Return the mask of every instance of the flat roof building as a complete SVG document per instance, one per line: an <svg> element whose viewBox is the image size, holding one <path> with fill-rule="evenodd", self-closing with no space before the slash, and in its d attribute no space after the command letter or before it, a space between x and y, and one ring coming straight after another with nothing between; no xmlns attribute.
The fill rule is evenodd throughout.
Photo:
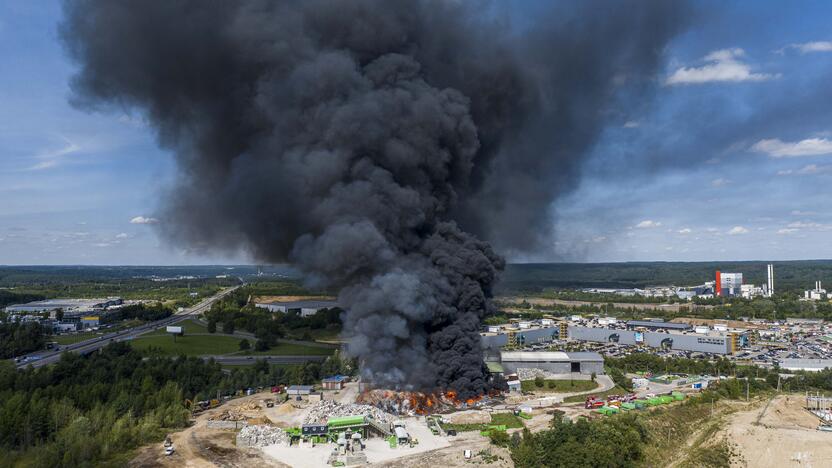
<svg viewBox="0 0 832 468"><path fill-rule="evenodd" d="M501 356L501 364L507 373L516 373L518 368L534 368L544 370L556 374L567 374L574 373L599 375L604 373L603 357L599 353L591 352L532 351L531 351L502 351Z"/></svg>
<svg viewBox="0 0 832 468"><path fill-rule="evenodd" d="M745 346L746 336L740 333L733 334L728 333L693 334L688 334L676 331L664 333L652 331L644 331L626 330L595 327L587 327L569 326L568 331L568 338L576 340L609 343L615 343L623 345L641 345L661 349L700 352L718 354L730 354L739 347Z"/></svg>
<svg viewBox="0 0 832 468"><path fill-rule="evenodd" d="M13 314L50 312L60 309L64 311L65 316L80 315L86 315L90 312L96 311L100 311L112 306L121 305L124 301L119 297L108 297L110 298L86 299L50 299L19 304L10 305L5 308L5 312Z"/></svg>
<svg viewBox="0 0 832 468"><path fill-rule="evenodd" d="M657 320L631 320L626 323L627 329L644 328L651 330L665 329L670 330L677 330L682 331L689 330L692 328L690 324L669 322Z"/></svg>
<svg viewBox="0 0 832 468"><path fill-rule="evenodd" d="M278 301L259 303L254 304L257 307L267 309L272 312L280 312L282 313L295 312L304 317L310 316L316 314L319 310L335 308L340 307L336 301L326 300L303 300L301 301Z"/></svg>

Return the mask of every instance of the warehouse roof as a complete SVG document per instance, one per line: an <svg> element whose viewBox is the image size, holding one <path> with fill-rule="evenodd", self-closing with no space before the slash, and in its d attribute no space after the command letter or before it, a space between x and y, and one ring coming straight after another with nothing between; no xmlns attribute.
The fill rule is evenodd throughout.
<svg viewBox="0 0 832 468"><path fill-rule="evenodd" d="M570 353L545 351L541 352L535 351L510 351L501 353L501 362L556 362L560 361L564 362L577 361L603 361L603 357L599 353L591 352L574 352Z"/></svg>
<svg viewBox="0 0 832 468"><path fill-rule="evenodd" d="M687 330L691 328L691 325L683 323L677 323L660 321L640 320L631 320L626 323L627 327L634 327L657 328L671 329L678 330Z"/></svg>

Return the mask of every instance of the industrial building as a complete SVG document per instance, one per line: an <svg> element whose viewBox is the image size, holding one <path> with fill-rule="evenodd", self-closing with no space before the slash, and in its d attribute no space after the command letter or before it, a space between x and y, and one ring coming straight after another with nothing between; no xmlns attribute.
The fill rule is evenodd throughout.
<svg viewBox="0 0 832 468"><path fill-rule="evenodd" d="M110 307L121 305L124 301L118 297L111 297L103 299L51 299L20 304L9 305L5 309L6 312L12 314L20 314L50 312L62 309L65 317L85 315L90 315L90 312L99 312L105 310Z"/></svg>
<svg viewBox="0 0 832 468"><path fill-rule="evenodd" d="M577 373L589 375L593 373L599 375L604 373L604 360L600 354L593 352L581 352L521 351L502 351L501 356L501 364L507 373L514 373L519 368L537 368L555 374L564 374Z"/></svg>
<svg viewBox="0 0 832 468"><path fill-rule="evenodd" d="M322 300L307 300L303 301L279 301L260 303L255 304L256 307L267 309L272 312L279 312L283 313L294 312L303 317L314 315L319 311L325 309L337 308L339 305L336 301Z"/></svg>
<svg viewBox="0 0 832 468"><path fill-rule="evenodd" d="M691 325L684 323L667 322L659 320L631 320L626 323L627 330L633 330L639 328L643 328L649 330L669 330L686 331L692 329Z"/></svg>
<svg viewBox="0 0 832 468"><path fill-rule="evenodd" d="M823 290L821 281L815 281L814 289L810 290L806 290L804 293L804 300L813 300L811 301L825 300L827 297L827 292L824 288Z"/></svg>
<svg viewBox="0 0 832 468"><path fill-rule="evenodd" d="M519 330L514 333L518 345L528 345L538 343L549 342L559 338L559 327L542 327L540 328L535 328ZM504 346L508 345L509 337L508 333L489 333L481 333L481 343L484 348L492 350L496 350Z"/></svg>
<svg viewBox="0 0 832 468"><path fill-rule="evenodd" d="M717 296L739 296L741 293L741 286L743 281L743 277L742 273L723 273L717 270L716 273L716 278L715 287Z"/></svg>
<svg viewBox="0 0 832 468"><path fill-rule="evenodd" d="M647 331L627 330L593 327L569 326L568 331L568 339L597 342L615 343L624 345L645 346L663 349L720 354L730 354L742 347L747 346L748 338L746 334L728 332L724 333L714 332L706 335L681 333L680 332L666 333Z"/></svg>

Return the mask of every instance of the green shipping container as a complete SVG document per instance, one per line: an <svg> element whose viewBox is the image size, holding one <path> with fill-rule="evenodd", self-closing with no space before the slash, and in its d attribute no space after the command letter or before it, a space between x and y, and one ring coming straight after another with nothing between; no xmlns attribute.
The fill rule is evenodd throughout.
<svg viewBox="0 0 832 468"><path fill-rule="evenodd" d="M672 396L675 400L680 401L685 399L685 395L681 393L675 392L672 395Z"/></svg>
<svg viewBox="0 0 832 468"><path fill-rule="evenodd" d="M641 409L648 405L648 404L646 400L636 400L632 403L636 406L637 409Z"/></svg>
<svg viewBox="0 0 832 468"><path fill-rule="evenodd" d="M660 397L662 404L666 404L670 403L674 401L674 398L670 396L664 396Z"/></svg>
<svg viewBox="0 0 832 468"><path fill-rule="evenodd" d="M330 418L326 424L331 428L336 428L348 426L359 425L366 423L364 416L348 416L346 417Z"/></svg>
<svg viewBox="0 0 832 468"><path fill-rule="evenodd" d="M658 398L654 398L656 397L646 400L648 401L648 405L652 406L656 406L661 404L661 400Z"/></svg>
<svg viewBox="0 0 832 468"><path fill-rule="evenodd" d="M637 406L633 403L622 403L621 408L623 410L633 410L637 409Z"/></svg>

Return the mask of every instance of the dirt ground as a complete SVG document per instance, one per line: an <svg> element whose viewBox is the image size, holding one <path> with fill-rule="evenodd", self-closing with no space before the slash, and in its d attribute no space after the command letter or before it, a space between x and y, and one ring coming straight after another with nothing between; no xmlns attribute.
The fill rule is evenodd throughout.
<svg viewBox="0 0 832 468"><path fill-rule="evenodd" d="M729 417L723 432L737 446L746 464L737 466L760 467L785 467L790 466L813 467L832 467L832 433L817 430L819 419L804 409L805 399L799 395L783 395L775 398L767 405L763 404L749 411L739 411Z"/></svg>
<svg viewBox="0 0 832 468"><path fill-rule="evenodd" d="M176 452L170 456L165 456L162 443L157 443L142 447L128 466L133 467L173 467L204 468L221 466L226 467L260 467L279 466L256 450L246 449L239 449L234 445L235 431L209 429L205 427L205 421L200 421L194 426L183 431L170 434Z"/></svg>
<svg viewBox="0 0 832 468"><path fill-rule="evenodd" d="M508 468L514 466L507 449L491 445L488 439L475 432L462 433L458 436L450 438L450 446L424 453L386 461L368 466L376 468L405 468L420 467L424 468L455 467L486 466L496 468ZM464 450L471 450L473 457L467 461L464 456Z"/></svg>

